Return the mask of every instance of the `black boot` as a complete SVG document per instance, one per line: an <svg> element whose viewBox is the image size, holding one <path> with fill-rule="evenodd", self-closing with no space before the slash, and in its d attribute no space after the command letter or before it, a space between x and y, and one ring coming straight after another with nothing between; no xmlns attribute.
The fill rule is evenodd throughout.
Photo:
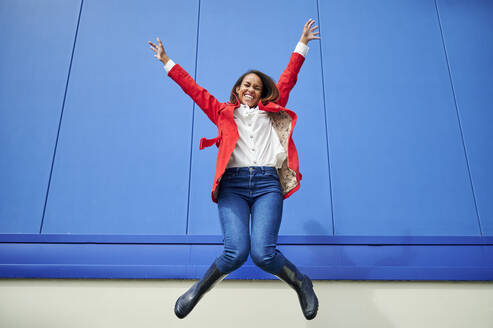
<svg viewBox="0 0 493 328"><path fill-rule="evenodd" d="M318 309L318 299L313 289L312 283L309 277L303 274L297 269L295 265L286 259L286 261L284 265L279 273L275 275L287 283L295 290L298 295L299 301L304 315L307 320L311 320L316 316Z"/></svg>
<svg viewBox="0 0 493 328"><path fill-rule="evenodd" d="M179 297L175 305L175 313L177 317L181 319L190 313L195 306L205 293L211 289L218 283L224 279L228 274L224 274L219 271L214 261L201 279L192 286L189 290Z"/></svg>

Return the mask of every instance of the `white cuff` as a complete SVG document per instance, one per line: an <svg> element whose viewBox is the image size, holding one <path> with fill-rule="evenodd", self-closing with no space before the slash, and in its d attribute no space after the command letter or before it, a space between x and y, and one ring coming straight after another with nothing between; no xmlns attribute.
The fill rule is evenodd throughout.
<svg viewBox="0 0 493 328"><path fill-rule="evenodd" d="M305 44L301 42L298 42L294 51L300 54L305 57L306 57L307 53L309 49L309 47Z"/></svg>
<svg viewBox="0 0 493 328"><path fill-rule="evenodd" d="M170 58L167 63L164 66L164 68L167 72L168 74L169 72L175 64L175 62L173 62Z"/></svg>

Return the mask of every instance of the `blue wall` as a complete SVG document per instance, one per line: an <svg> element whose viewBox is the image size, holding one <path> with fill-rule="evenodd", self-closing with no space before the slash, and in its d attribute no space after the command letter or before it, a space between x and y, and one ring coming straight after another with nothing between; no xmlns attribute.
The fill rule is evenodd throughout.
<svg viewBox="0 0 493 328"><path fill-rule="evenodd" d="M305 21L312 16L319 23L322 41L313 41L288 106L299 115L293 135L300 157L301 189L285 201L278 248L315 279L428 279L493 280L493 116L490 105L493 101L493 5L488 1L427 0L379 1L259 1L240 2L203 0L171 1L62 0L24 1L0 1L0 241L0 277L197 278L222 250L222 237L215 204L210 199L217 149L198 150L200 137L215 137L218 130L168 76L147 43L160 38L170 56L219 99L226 102L235 79L250 67L261 70L277 79L289 60ZM272 279L249 261L229 278Z"/></svg>

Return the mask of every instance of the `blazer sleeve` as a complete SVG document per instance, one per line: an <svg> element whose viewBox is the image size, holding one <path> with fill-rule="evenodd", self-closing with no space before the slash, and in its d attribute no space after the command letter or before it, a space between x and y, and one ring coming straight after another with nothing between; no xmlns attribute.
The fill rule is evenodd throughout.
<svg viewBox="0 0 493 328"><path fill-rule="evenodd" d="M285 107L288 101L290 92L296 83L297 81L297 76L305 59L305 57L297 52L292 52L288 65L281 75L279 80L277 84L280 94L279 100L277 102L280 106Z"/></svg>
<svg viewBox="0 0 493 328"><path fill-rule="evenodd" d="M217 125L218 119L218 114L219 110L222 106L222 104L204 88L197 84L193 78L178 64L175 64L168 73L168 76L172 78L183 90L186 94L190 96L193 100L203 111L214 124Z"/></svg>

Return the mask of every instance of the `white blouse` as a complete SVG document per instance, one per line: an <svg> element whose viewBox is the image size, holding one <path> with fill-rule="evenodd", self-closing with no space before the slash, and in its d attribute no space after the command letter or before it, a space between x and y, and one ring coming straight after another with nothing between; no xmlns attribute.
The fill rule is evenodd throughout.
<svg viewBox="0 0 493 328"><path fill-rule="evenodd" d="M278 136L273 127L269 116L266 111L259 110L258 106L251 108L247 105L241 104L234 112L233 116L238 129L239 139L227 165L227 168L234 167L263 166L268 166L280 168L287 156L286 151L281 144ZM305 57L308 51L309 47L299 41L294 51L299 53ZM171 59L163 66L168 73L175 64Z"/></svg>
<svg viewBox="0 0 493 328"><path fill-rule="evenodd" d="M270 166L280 168L287 156L286 151L281 144L277 134L272 125L268 112L259 110L258 106L251 108L241 103L240 107L236 108L233 114L238 130L239 135L239 139L227 165L226 168L235 167L262 166Z"/></svg>

